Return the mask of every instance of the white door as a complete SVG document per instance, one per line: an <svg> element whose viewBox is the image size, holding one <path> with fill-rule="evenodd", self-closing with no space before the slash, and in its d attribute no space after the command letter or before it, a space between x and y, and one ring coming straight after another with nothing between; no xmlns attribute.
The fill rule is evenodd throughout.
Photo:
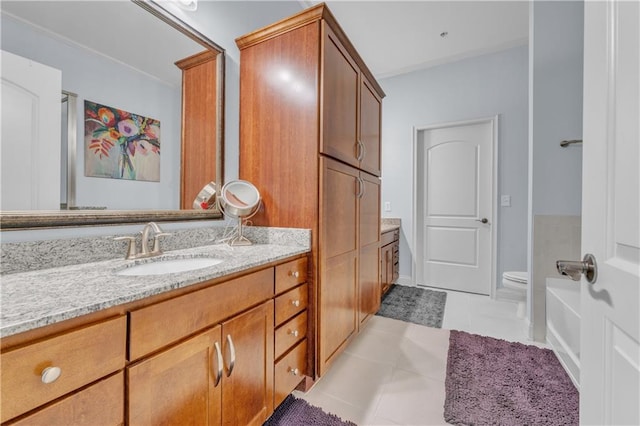
<svg viewBox="0 0 640 426"><path fill-rule="evenodd" d="M418 185L422 205L419 241L421 247L422 271L418 270L418 284L487 295L491 294L493 255L493 203L494 191L493 166L496 119L459 123L420 130L418 139L423 157L421 175L423 185Z"/></svg>
<svg viewBox="0 0 640 426"><path fill-rule="evenodd" d="M1 55L1 147L0 151L1 175L1 191L0 210L60 210L61 106L61 71L2 50Z"/></svg>
<svg viewBox="0 0 640 426"><path fill-rule="evenodd" d="M640 291L640 177L639 173L640 155L640 3L636 1L585 2L584 98L582 244L583 255L591 252L597 260L598 276L594 285L582 278L581 320L580 419L582 424L615 425L640 424Z"/></svg>

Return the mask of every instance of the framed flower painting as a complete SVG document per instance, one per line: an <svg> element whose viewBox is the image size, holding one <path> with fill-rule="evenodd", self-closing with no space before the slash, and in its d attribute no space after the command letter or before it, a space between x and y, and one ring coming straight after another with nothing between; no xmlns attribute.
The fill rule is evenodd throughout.
<svg viewBox="0 0 640 426"><path fill-rule="evenodd" d="M85 176L160 182L160 121L122 110L85 100L84 104L85 166Z"/></svg>

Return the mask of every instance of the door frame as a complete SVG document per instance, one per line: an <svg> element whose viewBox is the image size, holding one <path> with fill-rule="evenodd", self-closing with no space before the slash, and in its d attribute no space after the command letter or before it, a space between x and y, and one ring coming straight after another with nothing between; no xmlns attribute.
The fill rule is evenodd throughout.
<svg viewBox="0 0 640 426"><path fill-rule="evenodd" d="M493 161L491 177L492 183L492 195L491 203L492 207L491 218L491 251L490 255L491 269L491 286L490 297L495 300L497 277L497 252L498 210L497 206L498 188L498 142L499 114L494 116L451 122L445 122L413 127L413 169L412 178L413 228L412 243L414 255L412 261L412 285L417 286L424 276L423 268L420 261L424 256L423 250L424 222L423 217L424 191L420 191L424 177L421 171L424 165L424 155L421 155L424 147L424 142L420 136L421 132L435 129L477 124L488 123L492 124L493 134L492 147L493 155L491 156Z"/></svg>

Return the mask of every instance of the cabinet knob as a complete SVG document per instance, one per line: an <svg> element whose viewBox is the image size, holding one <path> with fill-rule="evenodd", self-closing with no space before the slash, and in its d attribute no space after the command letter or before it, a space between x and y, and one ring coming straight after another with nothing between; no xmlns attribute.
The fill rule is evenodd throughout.
<svg viewBox="0 0 640 426"><path fill-rule="evenodd" d="M297 376L299 373L299 369L295 368L291 368L290 366L289 371L292 375Z"/></svg>
<svg viewBox="0 0 640 426"><path fill-rule="evenodd" d="M43 370L41 374L41 379L43 383L48 384L55 382L60 376L61 374L61 369L58 367L52 366L54 367L48 367Z"/></svg>
<svg viewBox="0 0 640 426"><path fill-rule="evenodd" d="M288 334L292 335L294 337L298 337L299 333L298 330L289 330Z"/></svg>
<svg viewBox="0 0 640 426"><path fill-rule="evenodd" d="M292 300L291 303L293 306L298 307L300 306L300 300Z"/></svg>
<svg viewBox="0 0 640 426"><path fill-rule="evenodd" d="M297 271L289 271L289 275L295 278L298 278L299 276L299 272Z"/></svg>

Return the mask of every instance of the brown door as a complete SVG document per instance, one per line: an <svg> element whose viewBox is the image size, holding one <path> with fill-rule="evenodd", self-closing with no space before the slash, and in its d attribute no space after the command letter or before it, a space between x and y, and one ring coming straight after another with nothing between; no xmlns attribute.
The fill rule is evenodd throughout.
<svg viewBox="0 0 640 426"><path fill-rule="evenodd" d="M323 139L320 148L322 153L357 167L359 166L358 154L359 149L357 141L358 135L358 122L357 111L358 105L359 73L357 66L328 26L323 25L322 94Z"/></svg>
<svg viewBox="0 0 640 426"><path fill-rule="evenodd" d="M381 176L381 157L380 153L381 145L381 99L371 87L369 83L364 76L361 76L360 95L360 129L359 140L361 144L360 149L360 168L365 171L377 176Z"/></svg>
<svg viewBox="0 0 640 426"><path fill-rule="evenodd" d="M222 361L217 357L216 344L220 345L220 328L219 326L194 337L180 344L142 361L128 368L129 397L128 425L174 424L219 425L221 421L221 381L216 386L218 365Z"/></svg>
<svg viewBox="0 0 640 426"><path fill-rule="evenodd" d="M318 302L319 328L319 357L318 364L320 376L324 373L333 358L357 330L357 298L358 214L358 170L323 156L321 160L322 169L320 239L322 243L319 248L320 264L320 277Z"/></svg>
<svg viewBox="0 0 640 426"><path fill-rule="evenodd" d="M379 258L380 234L380 179L360 171L359 180L359 260L359 284L358 288L359 296L359 320L361 324L369 315L374 314L379 309L381 293L380 287Z"/></svg>
<svg viewBox="0 0 640 426"><path fill-rule="evenodd" d="M223 356L225 360L222 401L223 411L222 415L223 425L261 425L273 411L274 349L274 314L273 301L269 301L243 314L237 316L222 324Z"/></svg>

